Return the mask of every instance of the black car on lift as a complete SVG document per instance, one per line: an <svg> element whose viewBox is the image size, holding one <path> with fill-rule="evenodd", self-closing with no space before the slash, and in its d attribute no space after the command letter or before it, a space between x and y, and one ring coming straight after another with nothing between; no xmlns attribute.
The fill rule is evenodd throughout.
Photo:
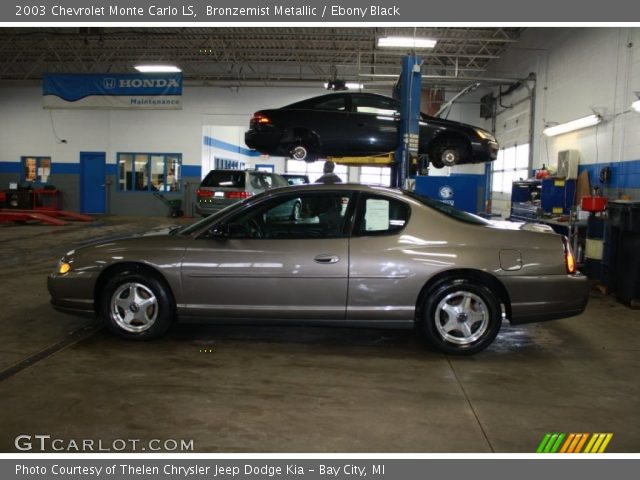
<svg viewBox="0 0 640 480"><path fill-rule="evenodd" d="M287 156L299 160L313 161L319 157L336 156L369 156L391 152L397 149L400 111L400 102L392 98L376 94L343 92L319 96L277 109L262 110L255 113L250 122L250 128L245 134L245 142L249 147L266 154ZM494 160L497 156L498 144L494 136L486 130L462 123L429 116L421 112L419 144L419 155L427 158L437 168L459 164L482 163Z"/></svg>

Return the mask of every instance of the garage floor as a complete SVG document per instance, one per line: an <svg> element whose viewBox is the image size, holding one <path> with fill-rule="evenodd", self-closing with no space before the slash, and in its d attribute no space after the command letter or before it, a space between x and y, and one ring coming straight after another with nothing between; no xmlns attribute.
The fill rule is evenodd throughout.
<svg viewBox="0 0 640 480"><path fill-rule="evenodd" d="M0 414L0 452L12 452L16 435L48 434L57 439L118 439L192 439L197 452L533 452L546 432L614 432L607 452L640 452L640 314L601 295L593 295L587 310L581 317L517 328L506 325L492 349L471 358L452 358L425 349L412 332L375 330L276 327L178 326L164 339L148 343L131 343L108 335L97 323L55 312L49 305L45 278L61 254L88 239L170 224L170 218L107 218L93 225L61 227L27 226L0 227Z"/></svg>

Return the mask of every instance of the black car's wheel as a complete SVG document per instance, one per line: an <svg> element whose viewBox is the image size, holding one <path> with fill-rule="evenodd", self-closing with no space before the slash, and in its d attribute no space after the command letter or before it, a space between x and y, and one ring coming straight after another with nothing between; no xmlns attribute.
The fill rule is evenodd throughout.
<svg viewBox="0 0 640 480"><path fill-rule="evenodd" d="M450 137L435 140L429 152L429 158L434 167L439 168L446 166L450 167L467 161L467 157L470 155L469 146L462 138Z"/></svg>
<svg viewBox="0 0 640 480"><path fill-rule="evenodd" d="M110 331L124 338L139 340L145 340L159 337L167 331L173 321L174 311L173 301L164 284L153 276L140 274L134 271L123 271L110 278L105 285L100 312L103 320Z"/></svg>
<svg viewBox="0 0 640 480"><path fill-rule="evenodd" d="M302 145L298 145L293 147L290 151L290 155L292 159L303 161L301 160L306 160L307 157L309 153L306 147Z"/></svg>
<svg viewBox="0 0 640 480"><path fill-rule="evenodd" d="M460 162L461 156L459 147L455 146L446 146L441 148L440 152L439 157L440 162L445 166L454 166Z"/></svg>
<svg viewBox="0 0 640 480"><path fill-rule="evenodd" d="M467 355L479 352L484 349L493 342L501 327L502 317L500 302L494 293L482 284L465 279L452 279L438 285L426 295L423 306L421 324L426 340L434 347L447 354Z"/></svg>

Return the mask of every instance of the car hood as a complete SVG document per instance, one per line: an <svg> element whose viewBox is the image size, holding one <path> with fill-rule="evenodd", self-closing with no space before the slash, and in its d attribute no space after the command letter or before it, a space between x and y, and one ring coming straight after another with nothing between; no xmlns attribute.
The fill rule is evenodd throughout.
<svg viewBox="0 0 640 480"><path fill-rule="evenodd" d="M468 124L456 121L435 117L430 116L423 113L420 120L437 125L454 126L460 128L475 129L479 129L485 131L485 129Z"/></svg>
<svg viewBox="0 0 640 480"><path fill-rule="evenodd" d="M164 242L170 245L182 242L174 240L183 238L178 235L172 235L172 231L180 227L176 225L174 226L164 227L143 232L127 234L114 235L91 240L91 241L81 244L68 253L67 256L80 252L85 253L90 250L109 250L121 248L125 245L137 249L152 245L156 247Z"/></svg>

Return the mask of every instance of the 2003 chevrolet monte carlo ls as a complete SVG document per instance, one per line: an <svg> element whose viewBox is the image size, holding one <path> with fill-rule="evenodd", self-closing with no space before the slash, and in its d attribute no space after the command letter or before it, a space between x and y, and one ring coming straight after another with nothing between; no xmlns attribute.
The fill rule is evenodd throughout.
<svg viewBox="0 0 640 480"><path fill-rule="evenodd" d="M572 251L563 236L524 229L518 223L507 229L431 199L396 190L347 184L292 186L270 190L233 205L190 226L89 245L67 253L47 282L55 309L101 316L110 331L129 339L150 339L164 334L174 320L195 321L351 326L418 327L432 345L448 354L470 354L482 350L495 339L504 317L514 324L561 318L581 314L589 298L586 278L576 271ZM282 205L301 202L295 214Z"/></svg>

